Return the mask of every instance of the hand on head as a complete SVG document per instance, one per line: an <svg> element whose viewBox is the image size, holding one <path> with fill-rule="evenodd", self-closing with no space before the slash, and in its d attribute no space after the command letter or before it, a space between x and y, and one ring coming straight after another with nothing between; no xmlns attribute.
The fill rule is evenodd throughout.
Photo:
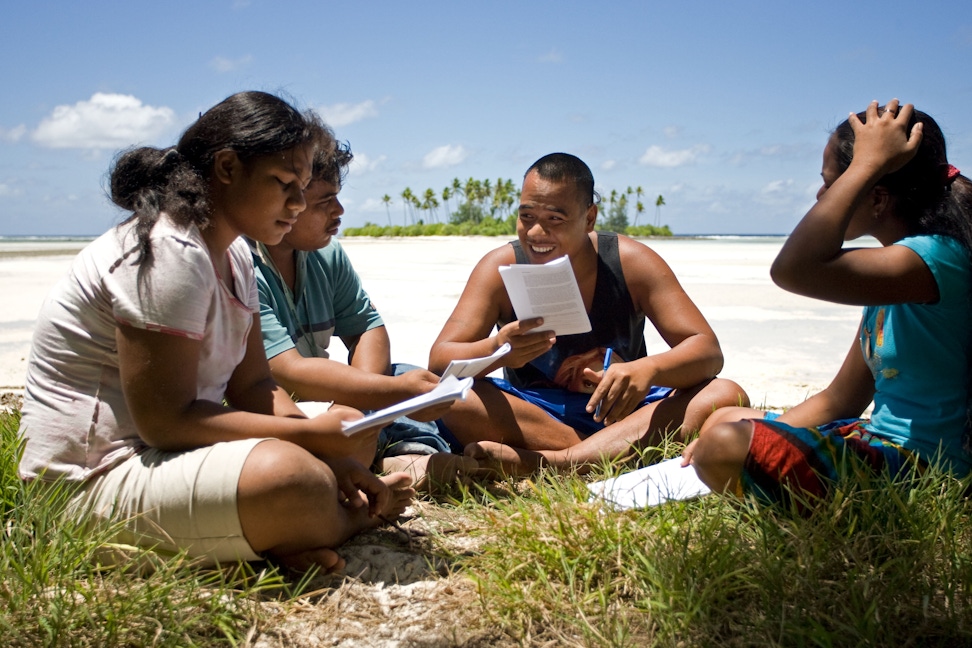
<svg viewBox="0 0 972 648"><path fill-rule="evenodd" d="M923 126L920 122L909 128L914 112L914 105L908 104L899 107L899 101L893 98L885 107L884 112L879 115L878 101L871 101L865 112L865 121L861 120L855 113L851 113L848 120L854 132L854 152L853 163L872 165L881 177L903 168L915 156L921 143Z"/></svg>

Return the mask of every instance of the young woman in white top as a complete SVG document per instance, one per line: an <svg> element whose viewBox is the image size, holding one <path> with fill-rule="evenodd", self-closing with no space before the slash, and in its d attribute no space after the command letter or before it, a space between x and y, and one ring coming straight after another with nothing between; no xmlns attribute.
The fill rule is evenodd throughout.
<svg viewBox="0 0 972 648"><path fill-rule="evenodd" d="M119 540L171 552L182 550L206 563L269 557L301 570L315 564L329 570L343 566L334 549L352 535L386 517L400 514L414 493L402 472L378 479L365 468L375 450L377 431L350 439L341 434L342 420L361 416L354 409L339 407L307 419L271 378L261 340L255 282L250 254L240 235L272 244L279 242L305 207L303 191L311 177L311 161L317 148L335 145L314 114L303 114L275 96L257 91L233 95L200 116L171 149L138 148L122 153L111 172L111 200L133 215L82 250L68 276L53 289L40 313L31 352L20 432L26 442L20 469L22 478L80 482L73 504L75 515L128 520Z"/></svg>

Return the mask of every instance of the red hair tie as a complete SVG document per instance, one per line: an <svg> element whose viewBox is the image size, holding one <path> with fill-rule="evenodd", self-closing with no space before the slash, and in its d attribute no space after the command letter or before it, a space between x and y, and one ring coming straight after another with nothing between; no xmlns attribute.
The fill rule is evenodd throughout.
<svg viewBox="0 0 972 648"><path fill-rule="evenodd" d="M950 185L961 173L959 169L951 164L947 164L945 172L945 184Z"/></svg>

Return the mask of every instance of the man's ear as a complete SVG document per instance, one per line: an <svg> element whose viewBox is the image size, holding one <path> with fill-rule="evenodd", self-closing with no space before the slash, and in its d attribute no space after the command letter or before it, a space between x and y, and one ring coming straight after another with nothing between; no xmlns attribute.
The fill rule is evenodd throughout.
<svg viewBox="0 0 972 648"><path fill-rule="evenodd" d="M242 171L242 163L235 151L231 149L221 149L214 154L214 167L213 176L215 180L224 184L231 184L233 180L237 178Z"/></svg>
<svg viewBox="0 0 972 648"><path fill-rule="evenodd" d="M585 216L586 222L586 231L589 232L593 231L596 220L598 213L598 207L596 203L592 203L588 208L587 212Z"/></svg>

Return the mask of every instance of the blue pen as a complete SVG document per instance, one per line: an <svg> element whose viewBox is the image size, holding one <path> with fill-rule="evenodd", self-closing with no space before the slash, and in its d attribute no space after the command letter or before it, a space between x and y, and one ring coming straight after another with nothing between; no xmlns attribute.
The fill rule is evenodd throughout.
<svg viewBox="0 0 972 648"><path fill-rule="evenodd" d="M605 351L603 366L602 379L610 365L611 360L613 353L613 349L609 347ZM596 418L600 417L602 401L599 401L597 405L595 410L594 417Z"/></svg>

